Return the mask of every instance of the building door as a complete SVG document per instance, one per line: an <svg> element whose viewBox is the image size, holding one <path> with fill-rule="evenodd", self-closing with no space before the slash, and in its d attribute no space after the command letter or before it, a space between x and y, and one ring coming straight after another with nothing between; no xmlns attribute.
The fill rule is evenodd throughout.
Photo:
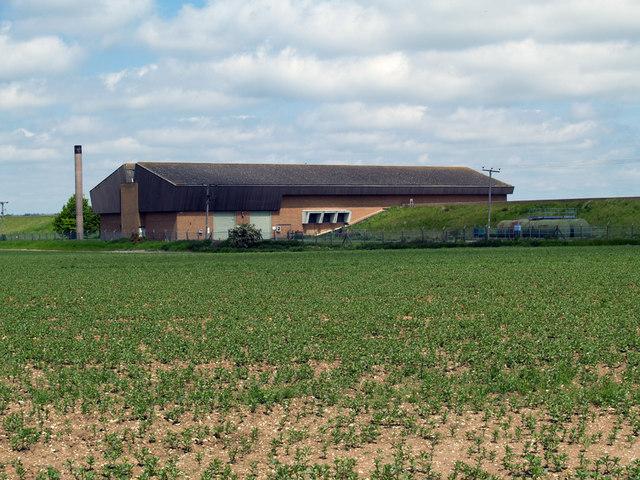
<svg viewBox="0 0 640 480"><path fill-rule="evenodd" d="M212 236L214 240L224 240L228 238L228 230L236 227L236 216L235 211L228 212L224 211L220 212L217 211L213 213L213 229Z"/></svg>
<svg viewBox="0 0 640 480"><path fill-rule="evenodd" d="M261 230L261 234L263 239L270 239L272 235L271 228L271 211L250 211L250 223L252 224L257 228Z"/></svg>

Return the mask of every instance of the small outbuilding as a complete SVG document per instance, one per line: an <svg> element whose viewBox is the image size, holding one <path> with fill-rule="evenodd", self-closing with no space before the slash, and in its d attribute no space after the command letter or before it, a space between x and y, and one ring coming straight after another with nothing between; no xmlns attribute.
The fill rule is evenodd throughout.
<svg viewBox="0 0 640 480"><path fill-rule="evenodd" d="M466 167L353 166L339 165L233 164L199 163L146 163L124 164L90 191L93 210L101 216L101 232L107 236L110 232L122 234L141 233L150 238L162 239L207 238L207 230L214 239L225 239L229 229L241 223L252 223L262 230L263 236L284 238L293 233L318 234L358 222L391 206L487 202L490 177ZM514 187L492 178L492 200L505 202Z"/></svg>

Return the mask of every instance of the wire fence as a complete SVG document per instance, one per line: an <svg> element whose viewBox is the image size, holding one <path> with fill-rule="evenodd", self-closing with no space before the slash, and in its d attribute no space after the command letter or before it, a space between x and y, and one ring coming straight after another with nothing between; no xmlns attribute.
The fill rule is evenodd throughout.
<svg viewBox="0 0 640 480"><path fill-rule="evenodd" d="M436 243L475 242L489 239L494 240L509 240L518 238L575 240L580 239L635 239L640 238L640 229L633 224L626 226L598 226L539 228L532 227L520 230L491 228L487 237L487 230L483 227L477 227L457 229L409 229L397 231L371 230L360 230L356 229L340 230L316 236L303 235L299 232L295 232L288 237L304 241L333 243L338 242L348 243L359 242L411 242Z"/></svg>
<svg viewBox="0 0 640 480"><path fill-rule="evenodd" d="M558 226L551 228L538 228L530 227L519 230L511 228L507 229L491 228L487 237L487 230L482 227L474 227L458 229L410 229L395 231L360 229L341 229L321 234L310 235L300 231L292 231L272 237L264 236L265 240L296 240L304 242L326 243L383 242L431 242L446 243L483 241L487 239L506 240L521 238L543 239L548 238L569 240L582 239L640 239L640 228L632 224L624 226L580 226L576 227ZM76 240L75 233L68 234L50 233L11 233L0 236L0 240L13 241ZM145 231L145 239L152 241L207 240L206 236L198 232L154 231ZM100 239L106 241L112 241L125 238L132 238L131 234L115 231L105 231L98 233L85 233L83 239ZM227 236L227 232L212 232L210 239L223 241Z"/></svg>
<svg viewBox="0 0 640 480"><path fill-rule="evenodd" d="M0 235L0 241L33 241L56 240L74 240L78 239L76 233L74 232L68 234L48 232L46 233L17 232L13 232ZM89 233L85 232L82 239L100 239L102 235L98 232L93 232Z"/></svg>

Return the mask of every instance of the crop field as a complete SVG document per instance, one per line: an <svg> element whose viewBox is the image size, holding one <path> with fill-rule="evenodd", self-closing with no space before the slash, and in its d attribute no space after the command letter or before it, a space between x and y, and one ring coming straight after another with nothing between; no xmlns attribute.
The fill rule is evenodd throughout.
<svg viewBox="0 0 640 480"><path fill-rule="evenodd" d="M451 479L514 478L639 479L640 471L640 252L636 246L507 248L214 254L0 252L0 478L23 479Z"/></svg>

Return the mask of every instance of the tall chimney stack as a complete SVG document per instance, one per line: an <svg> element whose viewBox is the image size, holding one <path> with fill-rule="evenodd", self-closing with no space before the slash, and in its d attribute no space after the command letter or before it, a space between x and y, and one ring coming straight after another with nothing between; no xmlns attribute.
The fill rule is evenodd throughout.
<svg viewBox="0 0 640 480"><path fill-rule="evenodd" d="M83 210L82 160L82 145L77 145L74 147L75 151L75 189L76 211L76 239L82 240L84 237Z"/></svg>

